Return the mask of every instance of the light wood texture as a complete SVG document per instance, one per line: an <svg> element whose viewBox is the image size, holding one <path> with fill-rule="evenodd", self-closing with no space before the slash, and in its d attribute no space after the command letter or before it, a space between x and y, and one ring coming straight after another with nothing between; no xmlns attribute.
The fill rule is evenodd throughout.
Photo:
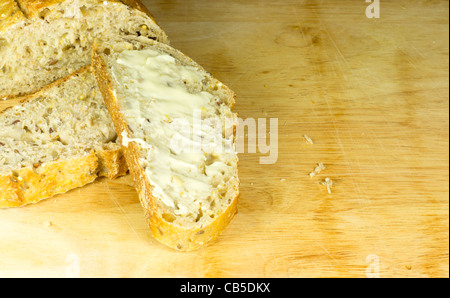
<svg viewBox="0 0 450 298"><path fill-rule="evenodd" d="M33 276L59 277L70 276L93 277L369 277L449 277L449 144L448 21L449 5L447 1L381 1L381 19L367 19L365 1L240 1L234 0L164 1L143 1L172 40L172 45L183 51L236 91L238 98L236 109L241 118L279 118L279 157L275 165L259 165L260 154L240 154L241 195L238 215L214 244L195 252L181 253L170 250L152 239L130 177L109 181L104 179L86 187L25 208L0 210L0 277ZM312 180L308 175L321 161L328 168ZM331 194L319 183L329 176L335 183ZM305 133L316 143L309 146L303 138Z"/></svg>

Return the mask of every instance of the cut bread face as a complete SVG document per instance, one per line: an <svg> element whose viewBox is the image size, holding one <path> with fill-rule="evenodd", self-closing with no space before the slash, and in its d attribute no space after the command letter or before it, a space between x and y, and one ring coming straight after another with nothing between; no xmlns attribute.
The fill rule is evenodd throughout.
<svg viewBox="0 0 450 298"><path fill-rule="evenodd" d="M141 202L147 214L154 237L170 247L183 251L187 251L199 248L218 236L235 214L239 189L236 146L236 135L237 115L231 111L235 101L235 94L227 87L215 79L200 66L177 50L163 44L138 38L130 38L101 44L94 49L93 64L98 82L122 143L126 159L134 178Z"/></svg>
<svg viewBox="0 0 450 298"><path fill-rule="evenodd" d="M56 82L37 93L24 99L21 103L0 112L0 207L17 207L36 202L84 185L93 181L100 176L112 178L126 174L127 169L120 145L116 142L117 138L112 121L97 86L90 67L85 67L73 75Z"/></svg>
<svg viewBox="0 0 450 298"><path fill-rule="evenodd" d="M17 0L4 0L0 5L0 100L33 93L39 90L51 82L64 77L89 64L91 59L92 45L94 39L107 39L120 36L135 35L157 40L163 42L168 42L166 35L146 11L145 7L137 1L125 1L128 5L120 1L76 0L39 1Z"/></svg>

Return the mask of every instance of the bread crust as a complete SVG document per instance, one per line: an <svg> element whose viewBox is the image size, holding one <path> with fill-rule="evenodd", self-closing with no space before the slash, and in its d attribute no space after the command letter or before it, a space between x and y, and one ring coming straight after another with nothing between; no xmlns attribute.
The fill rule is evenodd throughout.
<svg viewBox="0 0 450 298"><path fill-rule="evenodd" d="M20 207L28 204L32 204L54 196L85 185L92 182L99 177L106 177L113 179L126 174L128 170L122 150L121 151L120 147L111 149L93 150L86 156L64 160L59 160L43 165L22 168L7 174L0 175L0 208ZM72 77L80 75L91 70L91 66L86 66L73 74L51 84L34 94L26 97L19 102L24 103L42 95L49 90L63 84ZM11 108L9 107L0 112L0 114Z"/></svg>
<svg viewBox="0 0 450 298"><path fill-rule="evenodd" d="M17 23L19 23L26 20L25 16L18 5L16 1L12 0L3 0L1 1L0 2L0 33L10 27Z"/></svg>
<svg viewBox="0 0 450 298"><path fill-rule="evenodd" d="M208 225L200 228L188 228L168 222L157 212L156 199L153 195L151 185L146 177L145 170L140 166L139 159L139 145L134 142L129 142L128 147L122 146L122 147L130 172L132 176L151 231L154 238L167 246L180 251L191 251L199 249L217 238L229 223L237 212L237 208L239 193L239 184L234 190L236 195L233 199L231 203L224 212ZM114 95L110 77L108 75L106 63L97 50L97 45L94 44L92 63L95 76L97 80L99 88L103 96L107 107L111 114L116 131L120 139L124 132L130 135L130 131ZM200 66L179 51L173 53L176 58L199 67ZM169 48L168 46L160 44L161 46ZM230 104L234 105L234 99Z"/></svg>
<svg viewBox="0 0 450 298"><path fill-rule="evenodd" d="M24 13L29 17L32 17L39 13L42 9L51 7L52 6L70 0L17 0ZM141 1L137 0L106 0L108 2L122 3L125 4L131 8L139 10L147 14L153 19L149 11ZM105 0L101 0L97 0L98 3L105 2ZM12 0L6 0L9 2ZM16 1L11 1L14 2Z"/></svg>
<svg viewBox="0 0 450 298"><path fill-rule="evenodd" d="M89 155L79 158L75 158L67 160L61 160L48 164L37 169L31 168L23 168L15 172L8 175L0 175L0 208L7 208L18 207L39 202L57 195L93 182L99 177L107 177L112 179L126 174L127 168L121 150L107 150L109 151L96 152L92 151Z"/></svg>
<svg viewBox="0 0 450 298"><path fill-rule="evenodd" d="M36 169L30 167L24 168L7 175L0 175L0 208L20 207L29 204L33 204L52 197L56 195L65 193L71 190L93 182L99 177L106 177L110 179L114 179L127 173L128 169L121 149L116 150L92 151L88 156L66 160L58 160Z"/></svg>
<svg viewBox="0 0 450 298"><path fill-rule="evenodd" d="M148 15L155 23L157 23L155 19L153 17L150 12L142 2L138 0L122 0L119 2L121 2L134 9L140 10L141 11Z"/></svg>
<svg viewBox="0 0 450 298"><path fill-rule="evenodd" d="M87 156L73 159L54 162L44 166L38 172L34 171L30 168L24 168L17 171L13 174L0 176L0 208L13 207L18 207L38 202L42 200L78 187L85 185L94 181L97 177L98 160L94 151Z"/></svg>
<svg viewBox="0 0 450 298"><path fill-rule="evenodd" d="M65 0L16 0L20 8L26 17L31 18L38 14L42 9L51 7L51 6L67 1Z"/></svg>
<svg viewBox="0 0 450 298"><path fill-rule="evenodd" d="M11 0L2 0L0 4L0 15L4 14L5 18L0 19L0 33L19 21L31 19L37 16L42 10L46 8L50 9L54 6L70 0L19 0L15 1ZM91 0L100 3L110 2L113 3L122 3L133 9L146 13L154 22L155 20L147 8L138 0L126 0L122 1L114 0Z"/></svg>
<svg viewBox="0 0 450 298"><path fill-rule="evenodd" d="M98 161L97 174L98 177L106 177L109 179L114 179L127 174L128 168L122 149L116 149L96 151L96 156Z"/></svg>
<svg viewBox="0 0 450 298"><path fill-rule="evenodd" d="M32 18L39 14L40 11L46 8L50 8L55 5L68 1L73 1L71 0L16 0L20 8L24 15L28 18ZM92 0L98 3L106 2L119 3L124 1L114 0Z"/></svg>

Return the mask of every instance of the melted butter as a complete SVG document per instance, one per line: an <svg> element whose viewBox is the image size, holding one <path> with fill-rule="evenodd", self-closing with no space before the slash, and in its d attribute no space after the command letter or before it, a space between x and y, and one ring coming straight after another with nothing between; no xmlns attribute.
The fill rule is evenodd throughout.
<svg viewBox="0 0 450 298"><path fill-rule="evenodd" d="M140 163L144 168L148 179L153 187L153 195L160 199L165 205L173 209L176 214L195 214L201 207L201 203L211 196L214 191L212 180L222 176L229 166L219 160L209 165L204 164L207 159L205 154L202 150L202 141L205 137L216 132L216 126L219 120L218 115L212 116L213 120L202 124L195 123L195 114L205 110L215 109L216 104L213 95L203 91L197 92L189 91L187 85L201 85L204 77L195 67L178 65L172 56L159 53L150 49L138 51L125 51L121 53L117 61L117 66L113 67L114 78L120 73L120 80L129 95L121 99L121 110L130 126L134 129L142 129L146 135L133 138L129 138L126 133L122 134L122 141L124 146L128 146L129 142L135 142L148 151L147 156L142 156ZM171 147L171 142L175 137L183 138L190 147L198 149L189 154ZM232 143L232 136L224 139L220 130L220 139L210 141L228 144ZM215 152L219 159L221 153ZM214 153L213 148L209 153Z"/></svg>

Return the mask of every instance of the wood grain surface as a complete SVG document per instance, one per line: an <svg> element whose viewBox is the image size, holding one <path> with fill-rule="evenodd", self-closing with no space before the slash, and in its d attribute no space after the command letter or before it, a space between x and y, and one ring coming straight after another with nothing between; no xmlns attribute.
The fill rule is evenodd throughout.
<svg viewBox="0 0 450 298"><path fill-rule="evenodd" d="M380 18L368 19L366 13L367 3L362 0L324 1L290 0L277 1L199 0L151 0L143 1L169 36L172 45L186 53L238 93L236 109L242 119L278 119L278 161L271 165L260 164L261 153L240 153L241 194L238 214L219 239L207 247L191 253L181 253L168 249L153 239L129 176L113 181L102 179L88 186L28 207L0 211L0 277L346 277L449 277L449 1L382 1ZM311 180L309 175L321 161L327 168ZM328 177L334 181L331 195L320 182ZM315 143L309 145L304 138L306 133Z"/></svg>

